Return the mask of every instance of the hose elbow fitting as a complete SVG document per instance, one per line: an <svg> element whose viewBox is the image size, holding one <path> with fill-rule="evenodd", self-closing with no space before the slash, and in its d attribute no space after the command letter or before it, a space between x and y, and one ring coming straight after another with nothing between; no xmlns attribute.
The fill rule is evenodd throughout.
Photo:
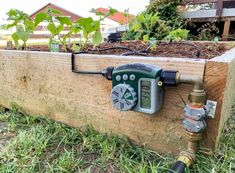
<svg viewBox="0 0 235 173"><path fill-rule="evenodd" d="M177 77L177 83L193 84L193 87L191 92L190 93L188 98L191 105L194 106L204 106L206 99L206 94L204 88L204 83L202 78L198 76L194 76L188 75L178 74Z"/></svg>
<svg viewBox="0 0 235 173"><path fill-rule="evenodd" d="M192 90L189 95L188 100L189 98L189 105L186 106L185 113L186 113L184 121L184 128L185 128L188 135L188 146L186 151L182 151L179 156L177 160L170 170L169 169L168 173L184 173L186 167L190 167L195 161L195 157L198 147L198 143L201 139L201 133L206 127L206 123L204 119L205 115L204 109L206 98L206 93L204 89L204 84L203 79L197 76L195 76L183 75L178 72L175 76L176 82L176 84L183 83L188 84L192 84L193 86ZM195 117L195 114L200 114L201 118Z"/></svg>
<svg viewBox="0 0 235 173"><path fill-rule="evenodd" d="M178 74L177 77L177 83L180 83L193 84L193 91L197 92L201 92L199 91L204 90L204 83L202 78L198 76L186 75L182 74Z"/></svg>

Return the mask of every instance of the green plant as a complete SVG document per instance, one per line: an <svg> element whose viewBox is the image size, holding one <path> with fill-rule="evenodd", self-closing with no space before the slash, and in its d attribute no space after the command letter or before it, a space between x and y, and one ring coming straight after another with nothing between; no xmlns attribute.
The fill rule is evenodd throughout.
<svg viewBox="0 0 235 173"><path fill-rule="evenodd" d="M122 36L122 40L135 40L135 36L136 34L133 30L129 30L125 32L124 32ZM131 25L128 27L131 28Z"/></svg>
<svg viewBox="0 0 235 173"><path fill-rule="evenodd" d="M115 136L111 136L96 132L91 126L79 131L64 124L53 121L47 118L24 115L15 111L13 112L7 112L3 114L6 118L0 120L6 123L14 123L17 128L15 128L15 136L4 146L0 152L0 172L6 173L17 172L23 172L27 173L34 172L119 172L135 173L139 172L148 173L167 172L171 164L175 161L174 157L159 154L144 147L134 145L126 138L122 138ZM223 173L234 172L235 168L235 146L234 142L235 138L235 106L232 106L233 112L230 118L221 139L217 152L212 155L206 155L199 152L196 157L197 162L191 169L184 172L188 173L190 172L201 173L212 173L210 172Z"/></svg>
<svg viewBox="0 0 235 173"><path fill-rule="evenodd" d="M186 40L188 38L189 30L181 29L177 29L172 31L163 39L170 41L177 41L177 42L182 40Z"/></svg>
<svg viewBox="0 0 235 173"><path fill-rule="evenodd" d="M171 28L168 26L167 25L165 21L161 20L158 14L152 14L142 13L142 14L137 15L135 20L130 26L130 31L128 32L133 32L135 36L134 35L135 39L139 39L142 40L147 41L152 37L158 40L160 40L167 36L170 31Z"/></svg>
<svg viewBox="0 0 235 173"><path fill-rule="evenodd" d="M109 7L109 11L106 13L102 13L94 9L90 10L94 13L98 16L99 16L99 18L98 20L94 20L90 17L86 18L82 18L80 19L76 22L81 28L82 34L84 38L84 42L80 42L82 51L86 46L89 40L90 36L92 36L92 42L94 46L95 46L99 45L102 41L102 35L100 31L100 22L106 18L107 17L111 15L112 15L117 12L117 10L113 8Z"/></svg>
<svg viewBox="0 0 235 173"><path fill-rule="evenodd" d="M66 44L67 39L71 37L72 34L75 34L79 32L80 31L80 27L73 23L69 17L65 16L59 11L55 9L49 8L44 12L42 12L37 15L35 19L35 23L39 23L43 21L47 21L48 25L47 26L48 31L51 33L51 36L49 40L49 45L50 49L53 43L57 43L61 45L63 50L66 51L67 51ZM64 31L65 27L68 27L69 29L66 34L63 34L62 36L61 32Z"/></svg>
<svg viewBox="0 0 235 173"><path fill-rule="evenodd" d="M135 39L140 39L146 41L150 39L150 38L154 38L158 40L161 40L165 38L170 32L180 28L184 28L185 24L184 20L181 18L178 12L177 7L180 3L180 0L156 0L158 1L152 0L146 10L137 16L134 22L130 24L130 29L125 35L124 33L123 39L127 40L130 39L130 40Z"/></svg>
<svg viewBox="0 0 235 173"><path fill-rule="evenodd" d="M165 21L168 26L172 27L173 30L179 28L181 28L184 23L183 19L181 18L177 9L178 5L180 4L181 0L152 0L150 4L148 5L146 11L145 9L145 13L149 14L153 13L153 14L157 13L160 19Z"/></svg>
<svg viewBox="0 0 235 173"><path fill-rule="evenodd" d="M96 12L96 14L100 16L99 20L94 20L90 17L86 18L81 18L74 22L68 17L66 16L62 16L61 12L57 10L49 8L46 12L42 12L35 20L38 22L45 21L45 19L48 23L47 28L50 32L52 36L51 37L49 41L49 45L50 45L54 42L55 42L59 43L64 51L67 51L66 44L67 46L67 39L74 37L73 38L73 44L72 49L75 50L81 50L85 49L85 48L88 43L90 38L92 38L92 42L94 46L96 46L102 42L102 35L100 31L100 21L103 20L110 15L116 12L116 10L112 8L110 8L109 12L106 14ZM77 46L74 36L74 35L78 34L81 30L83 38L80 39L80 46L81 47ZM61 33L64 29L66 26L68 29L67 33L62 35Z"/></svg>
<svg viewBox="0 0 235 173"><path fill-rule="evenodd" d="M86 18L82 18L77 21L77 22L81 28L83 37L84 37L84 42L80 42L81 44L81 49L84 50L88 42L91 35L92 34L93 34L92 38L92 42L94 45L95 46L101 43L102 41L102 35L100 31L99 32L100 26L100 21L98 20L94 20L90 17Z"/></svg>
<svg viewBox="0 0 235 173"><path fill-rule="evenodd" d="M219 28L217 27L215 22L210 22L212 23L207 23L201 26L197 31L198 32L197 39L200 40L214 40L215 36L216 38L220 32Z"/></svg>
<svg viewBox="0 0 235 173"><path fill-rule="evenodd" d="M30 34L32 34L34 31L37 25L38 24L33 22L35 21L32 21L28 14L27 14L22 11L16 9L12 9L7 12L7 16L8 16L7 20L13 22L9 24L3 26L4 29L8 29L13 28L15 31L11 36L14 42L16 47L19 48L19 41L20 39L23 43L22 48L25 49L27 48L27 42L29 38Z"/></svg>

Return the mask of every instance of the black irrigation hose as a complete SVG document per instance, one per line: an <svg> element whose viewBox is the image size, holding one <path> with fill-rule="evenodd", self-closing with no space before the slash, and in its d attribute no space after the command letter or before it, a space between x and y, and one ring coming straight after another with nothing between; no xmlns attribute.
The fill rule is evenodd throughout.
<svg viewBox="0 0 235 173"><path fill-rule="evenodd" d="M121 46L117 46L115 47L99 49L92 49L87 51L73 52L71 58L71 60L72 72L76 73L87 74L101 75L106 76L107 74L107 70L99 71L100 72L92 71L84 71L76 70L75 67L75 55L78 54L84 54L93 53L98 51L102 52L101 51L115 50L119 49L120 50L126 50L128 51L120 55L124 56L135 55L144 56L148 56L149 53L151 53L150 48L151 50L151 46L148 46L146 49L142 50L138 50L138 51L130 49L131 48ZM182 42L173 42L165 43L159 42L158 45L166 45L177 44L181 44L190 46L194 47L197 51L195 55L195 56L199 57L201 49L197 46L193 44Z"/></svg>
<svg viewBox="0 0 235 173"><path fill-rule="evenodd" d="M146 54L136 51L133 50L129 48L120 46L118 46L116 47L100 49L94 49L86 51L74 52L73 52L71 56L71 60L72 72L77 73L84 74L88 74L101 75L106 76L107 74L107 70L99 71L101 72L91 71L86 71L76 70L75 67L75 55L78 54L87 54L92 52L103 51L119 49L125 50L129 51L121 55L125 56L132 55L136 55L147 56Z"/></svg>
<svg viewBox="0 0 235 173"><path fill-rule="evenodd" d="M103 71L99 72L91 71L86 71L76 70L75 67L75 55L80 54L85 54L89 53L85 51L82 51L78 52L73 52L71 56L71 64L72 72L76 73L85 74L89 74L100 75L104 75L104 72Z"/></svg>
<svg viewBox="0 0 235 173"><path fill-rule="evenodd" d="M140 51L135 51L131 52L127 52L120 55L122 56L126 56L133 55L148 56L147 54Z"/></svg>
<svg viewBox="0 0 235 173"><path fill-rule="evenodd" d="M172 167L168 172L169 173L185 173L186 165L181 161L176 161Z"/></svg>
<svg viewBox="0 0 235 173"><path fill-rule="evenodd" d="M100 52L111 50L126 50L132 52L133 52L135 51L127 47L117 46L115 47L108 48L98 49L92 49L87 51L89 52L93 52L102 51Z"/></svg>

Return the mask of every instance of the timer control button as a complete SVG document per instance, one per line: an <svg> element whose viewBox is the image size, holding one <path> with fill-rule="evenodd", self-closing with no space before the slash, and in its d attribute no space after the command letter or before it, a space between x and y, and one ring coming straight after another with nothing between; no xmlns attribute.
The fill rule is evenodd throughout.
<svg viewBox="0 0 235 173"><path fill-rule="evenodd" d="M117 81L120 81L121 80L121 76L119 75L117 75L116 78Z"/></svg>
<svg viewBox="0 0 235 173"><path fill-rule="evenodd" d="M123 80L126 80L124 81L128 80L128 75L126 74L123 75Z"/></svg>
<svg viewBox="0 0 235 173"><path fill-rule="evenodd" d="M134 81L136 77L135 76L133 73L131 76L130 74L130 80Z"/></svg>

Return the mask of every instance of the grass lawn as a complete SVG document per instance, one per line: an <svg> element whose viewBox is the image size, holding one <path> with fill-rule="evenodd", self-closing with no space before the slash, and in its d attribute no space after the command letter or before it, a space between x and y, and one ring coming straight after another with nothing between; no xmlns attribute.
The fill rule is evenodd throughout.
<svg viewBox="0 0 235 173"><path fill-rule="evenodd" d="M0 173L12 173L17 172L22 173L45 172L45 173L62 172L73 173L71 172L88 173L114 173L118 172L137 173L166 172L170 165L174 162L175 158L170 156L162 155L148 149L134 145L127 139L120 138L116 136L109 136L97 132L90 127L83 131L75 129L61 123L55 122L47 118L35 117L30 116L19 113L16 108L9 112L0 112L0 143L6 136L10 137L5 145L0 148ZM218 152L213 155L204 155L199 153L197 156L197 162L189 172L210 173L230 173L235 172L235 114L230 120L221 140Z"/></svg>

